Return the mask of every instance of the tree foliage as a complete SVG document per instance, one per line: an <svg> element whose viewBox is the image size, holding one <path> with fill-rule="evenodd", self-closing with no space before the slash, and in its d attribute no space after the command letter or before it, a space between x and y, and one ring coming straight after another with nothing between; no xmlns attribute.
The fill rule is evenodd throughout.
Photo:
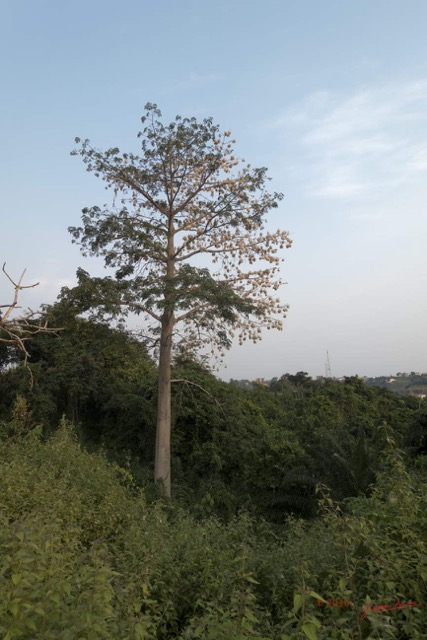
<svg viewBox="0 0 427 640"><path fill-rule="evenodd" d="M74 240L80 243L85 254L103 256L106 265L115 268L116 281L95 281L100 288L109 286L104 299L111 311L115 306L147 314L159 324L167 307L172 307L175 325L183 321L187 350L204 343L224 346L224 329L227 325L232 332L237 324L241 336L259 340L258 328L262 326L281 327L280 319L273 317L287 309L268 293L270 288L277 290L280 285L278 249L291 244L287 232L268 233L263 230L266 212L278 205L283 195L265 191L266 168L252 169L250 165L235 158L228 132L222 134L209 117L199 124L195 118L178 118L168 126L159 121L162 112L149 103L142 121L146 126L140 134L142 154L120 153L116 147L103 153L91 147L88 140L83 141L79 150L72 152L82 157L87 169L103 179L115 195L112 206L85 208L82 215L83 227L69 227ZM209 257L211 269L190 263L197 256ZM197 318L198 331L189 321ZM115 287L116 297L111 294Z"/></svg>
<svg viewBox="0 0 427 640"><path fill-rule="evenodd" d="M78 427L82 440L92 446L102 444L116 452L116 457L131 449L134 456L138 455L144 465L151 466L155 427L156 369L144 346L124 331L78 317L74 309L68 305L61 303L44 307L44 319L51 324L60 324L64 329L58 334L38 334L28 345L32 373L34 380L33 389L28 389L22 368L18 367L5 372L0 379L0 414L6 416L17 392L25 396L36 420L44 426L44 432L48 433L55 429L63 415Z"/></svg>

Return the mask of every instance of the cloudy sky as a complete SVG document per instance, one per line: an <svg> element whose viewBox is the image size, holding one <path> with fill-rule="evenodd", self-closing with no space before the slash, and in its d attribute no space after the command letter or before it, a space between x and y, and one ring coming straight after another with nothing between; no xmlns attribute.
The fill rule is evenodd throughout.
<svg viewBox="0 0 427 640"><path fill-rule="evenodd" d="M88 137L96 147L138 150L136 137L145 102L157 102L167 120L178 114L200 118L210 116L237 139L236 151L254 166L268 166L273 188L286 194L270 225L290 230L294 243L286 256L282 297L291 306L283 333L267 332L262 343L232 348L220 373L225 378L269 378L302 370L314 376L323 374L328 350L333 375L380 375L404 371L427 371L427 37L427 2L423 0L204 0L92 0L65 2L50 0L0 0L0 181L1 197L0 258L14 277L27 267L27 283L39 281L41 285L22 296L24 306L54 301L62 285L73 285L77 266L102 275L101 261L84 259L71 241L66 227L79 224L82 207L107 201L101 184L70 154L75 136ZM7 281L0 280L1 304L11 296Z"/></svg>

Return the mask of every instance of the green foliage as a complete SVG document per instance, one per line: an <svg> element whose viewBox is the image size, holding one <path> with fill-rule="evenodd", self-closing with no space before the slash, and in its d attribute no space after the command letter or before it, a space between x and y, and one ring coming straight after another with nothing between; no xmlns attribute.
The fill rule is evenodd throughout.
<svg viewBox="0 0 427 640"><path fill-rule="evenodd" d="M30 392L23 368L12 369L0 377L1 396L4 402L2 415L7 418L7 405L11 405L18 390L25 396L35 419L43 423L46 433L55 428L62 415L80 426L81 433L85 440L98 443L108 440L110 445L118 449L132 448L148 461L152 456L152 441L154 437L156 370L143 345L124 332L107 326L76 317L76 310L63 304L45 308L45 316L49 323L58 323L65 328L57 335L39 334L28 346L35 383Z"/></svg>
<svg viewBox="0 0 427 640"><path fill-rule="evenodd" d="M288 514L315 517L317 510L316 484L329 486L332 499L340 501L360 495L369 495L379 472L383 469L384 424L389 425L398 443L409 451L416 467L424 469L426 421L423 408L384 390L368 387L359 379L313 381L303 372L271 382L270 388L257 384L245 389L218 380L202 366L180 356L172 370L173 422L172 436L174 492L180 503L198 516L213 515L228 519L243 509L281 525ZM42 424L45 435L54 430L62 414L76 422L80 438L89 449L102 445L109 457L132 472L136 481L147 488L148 495L154 495L151 479L152 472L157 394L156 369L142 345L122 331L76 317L75 310L62 303L46 310L50 323L65 326L60 335L37 335L29 345L35 382L33 392L29 392L26 374L18 368L0 373L0 413L6 428L12 417L9 409L17 393L25 397L33 424Z"/></svg>
<svg viewBox="0 0 427 640"><path fill-rule="evenodd" d="M0 587L2 598L0 605L0 637L9 639L20 638L107 638L120 632L120 627L114 620L112 601L114 594L112 583L115 578L106 541L124 526L129 516L128 511L131 501L104 460L98 456L90 456L80 451L67 424L63 422L53 439L46 445L41 444L37 431L32 431L23 439L11 438L2 442L2 463L0 467L1 558Z"/></svg>
<svg viewBox="0 0 427 640"><path fill-rule="evenodd" d="M199 638L247 640L304 640L389 638L408 640L424 638L427 621L425 602L427 579L426 478L408 472L388 430L385 434L387 468L369 497L354 498L340 508L324 489L320 490L322 516L311 523L291 518L284 527L272 527L243 514L225 524L213 517L198 522L181 508L159 503L148 506L128 472L108 463L102 456L82 451L70 426L64 419L55 434L44 444L37 429L27 429L28 412L20 399L16 406L13 431L1 443L0 488L0 637L24 640L113 639L189 640ZM384 612L368 611L365 620L360 620L365 604L390 604L399 598L401 602L416 601L422 606ZM350 606L327 606L327 602L348 602Z"/></svg>
<svg viewBox="0 0 427 640"><path fill-rule="evenodd" d="M297 552L295 565L299 567L301 600L305 607L290 625L294 630L287 638L299 638L297 629L303 628L309 618L311 622L317 621L317 629L312 631L314 638L391 638L408 639L424 637L427 620L427 613L424 608L427 583L427 556L426 481L408 474L392 440L388 438L390 447L387 457L387 472L381 475L371 497L352 499L348 504L348 509L345 513L325 493L322 500L323 516L321 520L308 527L300 523L295 524L299 543L292 545ZM400 609L379 613L372 609L362 621L363 606L367 604L391 604L397 600L418 602L421 606L416 609ZM323 598L344 599L350 602L350 607L315 607L308 591L321 593ZM321 547L313 555L314 543ZM328 550L323 546L327 542Z"/></svg>
<svg viewBox="0 0 427 640"><path fill-rule="evenodd" d="M249 540L253 541L252 522L244 518L225 527L214 520L198 525L180 510L166 510L159 505L148 508L141 494L128 491L129 475L111 466L99 455L85 453L78 447L74 434L64 420L60 428L45 445L41 442L37 433L33 431L23 438L14 438L3 441L0 471L1 554L0 569L0 631L2 638L30 638L47 640L51 638L174 638L185 631L184 637L195 637L195 618L204 618L203 625L208 626L212 610L228 612L239 638L255 637L255 631L249 633L253 616L251 588L254 581L245 566L248 553L242 551Z"/></svg>

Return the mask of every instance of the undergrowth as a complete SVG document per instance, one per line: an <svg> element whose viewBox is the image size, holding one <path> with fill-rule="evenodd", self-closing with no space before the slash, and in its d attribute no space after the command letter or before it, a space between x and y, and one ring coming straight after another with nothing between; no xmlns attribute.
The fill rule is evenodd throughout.
<svg viewBox="0 0 427 640"><path fill-rule="evenodd" d="M144 640L215 640L378 639L414 640L426 637L427 621L426 595L427 561L426 477L410 474L389 436L388 471L379 477L370 497L352 499L340 507L331 500L326 489L319 490L320 517L312 523L293 518L274 528L243 513L226 524L214 518L196 520L184 510L161 502L148 503L129 472L111 464L101 454L89 453L80 448L71 425L63 421L54 435L45 443L38 428L32 429L22 402L11 423L1 425L0 508L0 636L5 640ZM380 612L365 606L389 603L414 601L419 605ZM345 602L347 606L328 606L328 602Z"/></svg>

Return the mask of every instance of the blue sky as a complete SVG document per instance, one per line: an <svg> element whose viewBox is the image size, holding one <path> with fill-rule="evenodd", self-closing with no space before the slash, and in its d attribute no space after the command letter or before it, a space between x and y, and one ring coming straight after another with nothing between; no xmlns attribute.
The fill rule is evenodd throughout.
<svg viewBox="0 0 427 640"><path fill-rule="evenodd" d="M23 306L54 301L62 285L72 285L78 265L95 274L103 274L101 261L84 259L71 241L66 227L79 224L81 208L109 200L101 184L70 154L75 136L88 137L99 149L117 145L124 150L138 150L136 137L145 102L157 102L167 122L177 114L202 118L209 115L237 140L236 151L254 166L268 166L273 188L286 194L279 209L271 217L271 226L290 230L295 245L286 254L282 299L291 305L283 333L267 332L262 343L232 348L220 373L225 378L271 377L303 370L314 376L323 374L328 349L333 375L379 375L403 371L427 371L427 37L427 3L423 0L245 0L160 0L156 3L140 0L68 2L0 0L0 173L1 205L0 258L13 276L27 268L27 282L40 281L40 286L21 295ZM0 280L2 302L11 295L6 280Z"/></svg>

